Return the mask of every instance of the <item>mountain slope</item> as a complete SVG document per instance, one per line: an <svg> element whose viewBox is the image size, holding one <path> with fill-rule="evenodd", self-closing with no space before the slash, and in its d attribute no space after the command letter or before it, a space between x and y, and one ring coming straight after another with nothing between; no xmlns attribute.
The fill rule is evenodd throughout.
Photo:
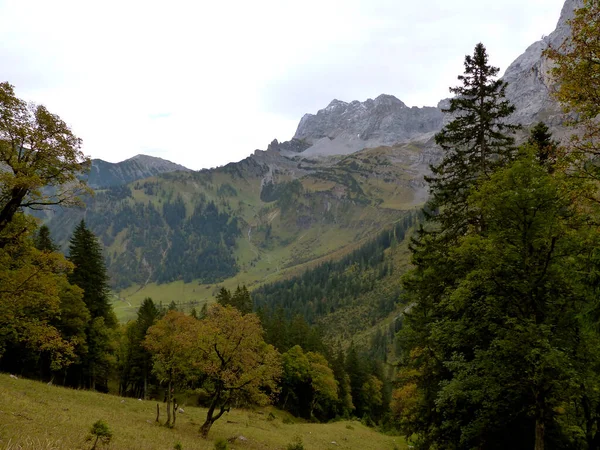
<svg viewBox="0 0 600 450"><path fill-rule="evenodd" d="M90 187L96 189L127 184L133 181L150 177L165 173L177 171L188 171L190 170L182 166L160 158L144 155L138 155L124 161L117 163L112 163L104 161L100 159L93 159L90 171L87 177L87 181Z"/></svg>

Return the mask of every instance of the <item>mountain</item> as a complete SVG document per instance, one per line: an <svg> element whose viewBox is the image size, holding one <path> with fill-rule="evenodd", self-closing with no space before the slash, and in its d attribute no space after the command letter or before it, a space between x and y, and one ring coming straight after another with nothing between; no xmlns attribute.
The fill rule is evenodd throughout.
<svg viewBox="0 0 600 450"><path fill-rule="evenodd" d="M161 158L144 155L138 155L124 161L117 163L112 163L104 161L100 159L93 159L87 181L90 187L95 189L127 184L133 181L175 171L189 171L189 169Z"/></svg>
<svg viewBox="0 0 600 450"><path fill-rule="evenodd" d="M312 146L302 153L306 155L320 154L325 155L353 153L364 148L370 148L410 141L426 135L431 135L442 127L443 114L439 108L427 107L421 108L409 107L392 95L381 95L374 100L369 99L364 102L354 101L350 103L334 100L326 108L321 110L315 115L307 114L301 119L294 137L296 139L303 140Z"/></svg>
<svg viewBox="0 0 600 450"><path fill-rule="evenodd" d="M449 99L442 99L436 107L408 107L402 101L391 95L381 95L373 100L345 102L336 99L315 114L306 114L299 123L294 139L306 142L309 146L300 154L305 157L340 155L345 155L367 148L386 146L414 141L427 142L441 129L444 123L443 108L448 106ZM570 33L568 22L573 16L575 10L583 5L583 0L566 0L555 30L549 35L533 44L506 69L503 79L509 83L506 94L508 99L517 107L516 113L510 118L511 122L528 126L541 121L558 128L565 120L559 105L550 95L553 84L550 74L551 62L541 54L548 46L559 47Z"/></svg>
<svg viewBox="0 0 600 450"><path fill-rule="evenodd" d="M73 226L84 217L106 248L107 267L115 290L124 301L116 310L123 319L134 313L136 305L147 295L165 303L174 300L192 305L208 301L221 285L234 290L240 283L252 288L298 275L314 266L343 257L367 242L383 230L393 227L426 201L428 193L424 177L441 156L432 138L448 118L440 111L448 100L443 100L436 107L410 108L392 95L382 95L373 100L346 102L335 100L314 115L308 114L301 119L294 137L288 142L273 141L264 151L258 150L242 161L214 169L195 172L161 159L141 156L116 164L95 160L89 183L96 188L96 196L87 200L87 209L56 211L48 223L55 237L65 248ZM506 94L518 108L514 118L526 126L544 119L560 132L563 118L557 105L548 95L553 83L548 74L549 63L541 56L546 45L560 45L569 32L567 22L580 0L567 0L555 32L528 48L506 71L504 77L510 84Z"/></svg>
<svg viewBox="0 0 600 450"><path fill-rule="evenodd" d="M533 44L508 67L503 77L509 84L507 90L507 97L517 108L516 112L510 119L515 123L520 123L524 125L529 125L541 120L550 126L560 126L564 120L560 106L550 95L554 83L549 72L553 63L541 54L549 46L556 48L560 47L564 41L570 34L570 28L567 22L574 17L574 11L583 6L583 0L566 0L564 5L556 28L552 33Z"/></svg>

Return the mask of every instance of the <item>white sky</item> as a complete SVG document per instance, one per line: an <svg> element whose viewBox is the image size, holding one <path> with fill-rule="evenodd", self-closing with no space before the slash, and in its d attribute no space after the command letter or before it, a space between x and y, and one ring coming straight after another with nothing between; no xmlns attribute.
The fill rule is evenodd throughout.
<svg viewBox="0 0 600 450"><path fill-rule="evenodd" d="M162 157L194 169L217 166L246 157L256 148L265 149L272 139L290 140L302 115L325 107L334 98L347 101L371 99L382 93L394 95L410 106L436 105L439 100L449 96L448 87L457 85L456 76L462 72L464 58L480 40L486 45L492 63L503 70L532 43L554 30L564 0L301 0L158 1L146 0L0 0L0 81L10 81L20 97L43 104L62 117L83 140L85 154L114 162L142 153Z"/></svg>

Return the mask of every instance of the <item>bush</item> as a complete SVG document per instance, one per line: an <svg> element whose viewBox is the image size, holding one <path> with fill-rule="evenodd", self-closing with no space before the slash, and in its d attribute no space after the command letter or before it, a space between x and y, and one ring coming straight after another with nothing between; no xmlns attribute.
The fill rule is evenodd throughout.
<svg viewBox="0 0 600 450"><path fill-rule="evenodd" d="M176 442L174 445L174 450L183 450L183 446L180 442Z"/></svg>
<svg viewBox="0 0 600 450"><path fill-rule="evenodd" d="M292 443L288 444L286 450L304 450L303 442L302 441L300 437L296 437Z"/></svg>
<svg viewBox="0 0 600 450"><path fill-rule="evenodd" d="M214 450L228 450L229 448L229 446L227 440L222 438L220 438L216 440L214 446Z"/></svg>
<svg viewBox="0 0 600 450"><path fill-rule="evenodd" d="M99 441L100 441L101 445L105 445L109 444L112 438L112 432L104 421L98 419L92 426L90 430L92 440L95 436L95 440L91 450L95 450Z"/></svg>

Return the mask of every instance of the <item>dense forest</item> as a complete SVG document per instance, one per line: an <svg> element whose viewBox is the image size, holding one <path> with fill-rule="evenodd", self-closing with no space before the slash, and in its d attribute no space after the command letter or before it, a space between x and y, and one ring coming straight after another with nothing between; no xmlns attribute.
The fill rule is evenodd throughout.
<svg viewBox="0 0 600 450"><path fill-rule="evenodd" d="M288 318L300 314L309 324L315 324L323 317L345 308L354 306L359 297L374 290L376 285L394 273L393 259L388 257L388 250L402 242L405 238L409 229L423 217L422 212L409 213L389 230L383 231L374 239L339 260L328 261L296 277L260 287L253 291L254 302L257 308L268 315L281 308ZM385 317L396 309L397 304L400 300L401 291L399 287L386 292L378 297L376 302L370 303L369 323L376 322Z"/></svg>

